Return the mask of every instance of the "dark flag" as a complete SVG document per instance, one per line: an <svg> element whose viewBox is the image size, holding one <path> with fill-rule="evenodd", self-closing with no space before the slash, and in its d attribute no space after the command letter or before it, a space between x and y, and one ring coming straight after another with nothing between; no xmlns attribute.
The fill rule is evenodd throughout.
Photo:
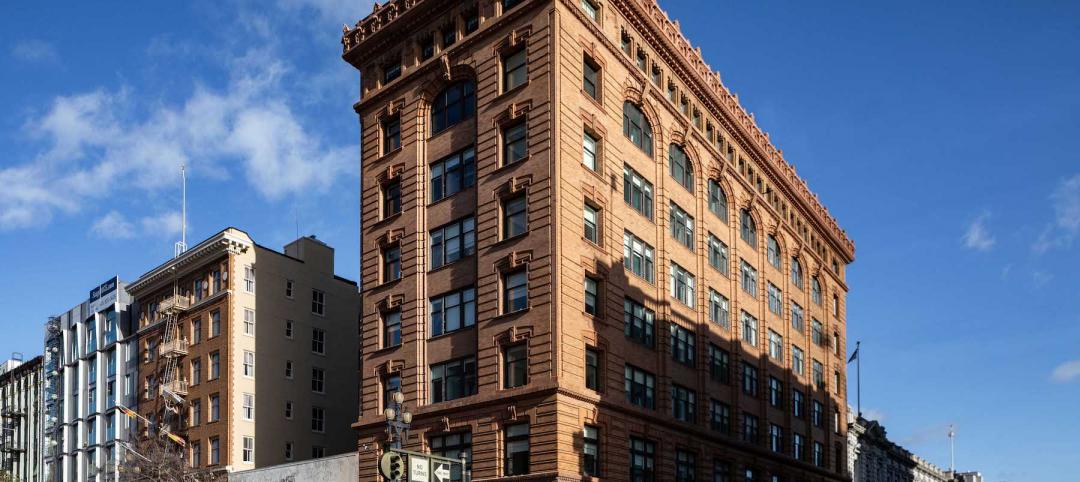
<svg viewBox="0 0 1080 482"><path fill-rule="evenodd" d="M859 347L857 343L857 346L855 350L852 354L850 358L848 359L847 363L850 363L858 358L859 352Z"/></svg>

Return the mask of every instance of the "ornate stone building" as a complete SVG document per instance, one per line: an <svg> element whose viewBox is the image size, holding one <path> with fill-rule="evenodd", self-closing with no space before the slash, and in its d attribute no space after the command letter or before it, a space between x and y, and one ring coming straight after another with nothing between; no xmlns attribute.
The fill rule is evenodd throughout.
<svg viewBox="0 0 1080 482"><path fill-rule="evenodd" d="M879 422L853 416L849 418L848 432L849 468L852 475L852 482L949 482L953 480L949 472L938 467L889 440L884 427Z"/></svg>
<svg viewBox="0 0 1080 482"><path fill-rule="evenodd" d="M361 100L354 105L362 127L362 415L357 422L360 480L372 480L387 434L382 413L399 390L414 418L405 447L454 457L467 453L475 480L582 480L583 476L614 480L846 481L846 266L854 260L854 245L826 209L659 6L650 0L393 0L343 31L344 60L361 72Z"/></svg>
<svg viewBox="0 0 1080 482"><path fill-rule="evenodd" d="M35 481L42 480L42 372L42 355L23 362L20 356L0 364L0 474L5 474L18 481Z"/></svg>

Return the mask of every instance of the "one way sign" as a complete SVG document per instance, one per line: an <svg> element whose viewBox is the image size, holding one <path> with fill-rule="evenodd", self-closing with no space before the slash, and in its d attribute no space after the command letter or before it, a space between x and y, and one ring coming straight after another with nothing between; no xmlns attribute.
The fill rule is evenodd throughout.
<svg viewBox="0 0 1080 482"><path fill-rule="evenodd" d="M450 469L450 464L446 462L432 461L431 468L432 466L432 472L437 482L449 482L451 474Z"/></svg>

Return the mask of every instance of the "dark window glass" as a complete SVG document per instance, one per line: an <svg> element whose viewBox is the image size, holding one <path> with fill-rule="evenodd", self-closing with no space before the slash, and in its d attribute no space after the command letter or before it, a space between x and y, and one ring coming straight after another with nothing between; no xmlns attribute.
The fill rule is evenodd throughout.
<svg viewBox="0 0 1080 482"><path fill-rule="evenodd" d="M755 250L757 246L756 241L756 223L748 211L744 209L740 212L741 226L741 238Z"/></svg>
<svg viewBox="0 0 1080 482"><path fill-rule="evenodd" d="M655 442L649 440L636 437L630 437L630 477L632 482L653 482L656 480L655 467L655 457L656 447Z"/></svg>
<svg viewBox="0 0 1080 482"><path fill-rule="evenodd" d="M503 92L508 91L526 83L528 76L527 51L524 47L503 57Z"/></svg>
<svg viewBox="0 0 1080 482"><path fill-rule="evenodd" d="M654 346L655 339L654 332L654 321L655 315L653 311L644 307L645 306L629 298L624 298L624 329L625 335L633 340L650 347Z"/></svg>
<svg viewBox="0 0 1080 482"><path fill-rule="evenodd" d="M474 8L465 13L464 17L464 21L465 33L466 35L476 31L479 27L480 21L478 9Z"/></svg>
<svg viewBox="0 0 1080 482"><path fill-rule="evenodd" d="M452 400L476 394L477 387L476 380L476 365L474 357L468 357L431 366L432 385L431 386L433 403Z"/></svg>
<svg viewBox="0 0 1080 482"><path fill-rule="evenodd" d="M583 60L583 83L582 88L589 96L599 100L599 94L600 68L591 59L586 56Z"/></svg>
<svg viewBox="0 0 1080 482"><path fill-rule="evenodd" d="M676 482L696 482L696 457L692 452L681 450L676 450L676 471L675 478Z"/></svg>
<svg viewBox="0 0 1080 482"><path fill-rule="evenodd" d="M395 245L384 249L382 254L383 262L383 282L387 282L399 279L401 276L401 259L400 246Z"/></svg>
<svg viewBox="0 0 1080 482"><path fill-rule="evenodd" d="M742 434L744 442L755 443L759 440L759 421L758 417L744 412L743 419L743 430Z"/></svg>
<svg viewBox="0 0 1080 482"><path fill-rule="evenodd" d="M527 206L526 197L522 195L503 201L503 239L507 239L524 234L527 230Z"/></svg>
<svg viewBox="0 0 1080 482"><path fill-rule="evenodd" d="M430 315L432 326L432 336L436 336L463 328L475 325L476 321L476 295L475 288L471 287L430 298Z"/></svg>
<svg viewBox="0 0 1080 482"><path fill-rule="evenodd" d="M600 390L601 377L600 354L596 349L587 347L585 354L585 379L586 387L596 391Z"/></svg>
<svg viewBox="0 0 1080 482"><path fill-rule="evenodd" d="M674 360L688 366L694 366L695 358L695 336L691 331L671 322L670 329L670 341L672 356Z"/></svg>
<svg viewBox="0 0 1080 482"><path fill-rule="evenodd" d="M669 166L671 175L679 184L693 192L694 188L693 166L689 158L682 147L672 143L669 147Z"/></svg>
<svg viewBox="0 0 1080 482"><path fill-rule="evenodd" d="M585 425L583 432L583 439L582 452L583 458L582 462L584 475L596 477L600 475L599 436L599 428L593 426Z"/></svg>
<svg viewBox="0 0 1080 482"><path fill-rule="evenodd" d="M598 301L599 297L599 283L596 279L589 277L585 277L584 284L585 312L595 316L599 314L599 305Z"/></svg>
<svg viewBox="0 0 1080 482"><path fill-rule="evenodd" d="M503 353L503 367L504 379L503 388L509 389L522 386L528 384L528 352L527 345L520 344L504 348Z"/></svg>
<svg viewBox="0 0 1080 482"><path fill-rule="evenodd" d="M454 262L464 257L475 254L476 245L475 218L469 217L435 229L430 232L431 254L431 264L432 270Z"/></svg>
<svg viewBox="0 0 1080 482"><path fill-rule="evenodd" d="M520 161L526 158L528 154L528 146L527 125L524 121L507 127L502 130L503 150L503 164L505 165Z"/></svg>
<svg viewBox="0 0 1080 482"><path fill-rule="evenodd" d="M430 165L431 175L431 182L432 202L443 199L474 185L476 180L475 151L472 146L464 150L441 159Z"/></svg>
<svg viewBox="0 0 1080 482"><path fill-rule="evenodd" d="M396 150L401 147L401 141L400 118L395 116L396 117L383 121L383 153L385 154Z"/></svg>
<svg viewBox="0 0 1080 482"><path fill-rule="evenodd" d="M730 355L728 351L719 347L711 343L709 345L709 369L711 378L725 384L730 384Z"/></svg>
<svg viewBox="0 0 1080 482"><path fill-rule="evenodd" d="M646 217L651 220L653 216L653 185L637 172L628 166L624 166L624 201Z"/></svg>
<svg viewBox="0 0 1080 482"><path fill-rule="evenodd" d="M476 108L475 85L470 81L462 81L449 86L436 96L432 106L432 133L436 134L459 122L473 117Z"/></svg>
<svg viewBox="0 0 1080 482"><path fill-rule="evenodd" d="M726 223L728 218L728 204L727 197L721 186L716 180L710 179L708 182L709 200L708 204L709 210Z"/></svg>
<svg viewBox="0 0 1080 482"><path fill-rule="evenodd" d="M672 384L672 388L671 392L672 398L672 416L677 420L693 423L696 422L696 392L692 390L677 384Z"/></svg>
<svg viewBox="0 0 1080 482"><path fill-rule="evenodd" d="M631 365L627 364L624 371L624 385L627 401L635 405L650 409L655 409L655 378L653 374Z"/></svg>
<svg viewBox="0 0 1080 482"><path fill-rule="evenodd" d="M758 391L758 372L757 368L747 362L743 362L743 366L742 389L745 394L751 396L756 396Z"/></svg>
<svg viewBox="0 0 1080 482"><path fill-rule="evenodd" d="M593 243L600 244L599 233L600 210L585 203L583 212L584 232L585 238Z"/></svg>
<svg viewBox="0 0 1080 482"><path fill-rule="evenodd" d="M714 430L726 434L731 432L731 418L730 407L728 404L715 400L711 400L710 409L710 427Z"/></svg>
<svg viewBox="0 0 1080 482"><path fill-rule="evenodd" d="M383 314L384 333L383 342L383 347L391 347L401 345L401 314L400 310L394 310Z"/></svg>
<svg viewBox="0 0 1080 482"><path fill-rule="evenodd" d="M652 156L652 128L648 121L639 107L628 101L624 103L624 133L631 141L631 142L648 155Z"/></svg>
<svg viewBox="0 0 1080 482"><path fill-rule="evenodd" d="M509 313L519 311L528 308L528 280L527 271L521 270L504 275L503 280L503 305L504 313Z"/></svg>
<svg viewBox="0 0 1080 482"><path fill-rule="evenodd" d="M384 219L401 212L401 188L400 181L396 179L383 186L383 201L382 214Z"/></svg>
<svg viewBox="0 0 1080 482"><path fill-rule="evenodd" d="M510 476L517 475L528 474L530 461L529 452L530 448L529 433L529 426L527 423L508 426L504 428L504 451L505 455L504 468L504 475Z"/></svg>
<svg viewBox="0 0 1080 482"><path fill-rule="evenodd" d="M390 64L384 66L383 70L384 76L384 84L392 81L397 78L401 76L402 69L400 61L397 61Z"/></svg>
<svg viewBox="0 0 1080 482"><path fill-rule="evenodd" d="M424 60L429 59L433 57L435 52L434 40L434 36L428 35L430 36L423 37L420 41L421 58Z"/></svg>

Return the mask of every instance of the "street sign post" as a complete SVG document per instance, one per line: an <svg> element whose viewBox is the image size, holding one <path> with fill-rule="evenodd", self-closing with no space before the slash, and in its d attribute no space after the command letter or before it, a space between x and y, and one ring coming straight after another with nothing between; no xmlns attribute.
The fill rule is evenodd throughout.
<svg viewBox="0 0 1080 482"><path fill-rule="evenodd" d="M411 482L450 482L453 465L461 466L461 473L466 475L465 465L467 461L463 458L458 460L419 452L390 448L382 456L380 460L380 475L392 481Z"/></svg>

